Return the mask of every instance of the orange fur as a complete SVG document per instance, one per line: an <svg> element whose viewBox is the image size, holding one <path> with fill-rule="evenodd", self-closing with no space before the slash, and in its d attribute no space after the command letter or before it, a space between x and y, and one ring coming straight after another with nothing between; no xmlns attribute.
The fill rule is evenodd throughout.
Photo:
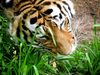
<svg viewBox="0 0 100 75"><path fill-rule="evenodd" d="M49 43L49 45L47 44L47 46L49 46L49 49L51 47L53 51L56 52L56 53L59 52L60 54L63 54L66 55L66 54L69 54L72 51L72 44L75 44L76 41L76 39L75 39L74 34L72 32L68 32L68 27L67 26L69 26L67 25L67 22L65 23L66 25L65 25L65 30L58 29L58 27L57 26L55 26L55 23L52 23L52 22L47 22L48 23L47 28L49 26L49 28L51 29L54 35L54 37L57 45L57 47L54 47L54 45L50 43L50 41L48 42ZM67 21L67 20L66 20Z"/></svg>

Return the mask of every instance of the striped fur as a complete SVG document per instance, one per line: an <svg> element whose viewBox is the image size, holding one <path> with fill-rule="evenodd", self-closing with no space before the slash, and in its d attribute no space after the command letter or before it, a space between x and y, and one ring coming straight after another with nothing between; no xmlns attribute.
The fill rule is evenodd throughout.
<svg viewBox="0 0 100 75"><path fill-rule="evenodd" d="M68 54L72 52L75 49L76 45L76 39L72 30L71 25L71 20L73 16L75 13L73 6L73 3L69 0L3 0L5 1L1 2L5 8L5 13L10 20L10 25L9 32L12 36L16 36L22 38L22 39L24 38L25 40L30 42L34 32L35 33L37 38L38 39L42 41L39 41L48 47L51 47L52 50L56 52L58 52L62 54ZM57 45L57 46L55 49L53 42L55 42L51 40L52 36L53 36L55 41ZM50 29L51 31L53 33L50 33ZM45 43L44 41L45 39Z"/></svg>

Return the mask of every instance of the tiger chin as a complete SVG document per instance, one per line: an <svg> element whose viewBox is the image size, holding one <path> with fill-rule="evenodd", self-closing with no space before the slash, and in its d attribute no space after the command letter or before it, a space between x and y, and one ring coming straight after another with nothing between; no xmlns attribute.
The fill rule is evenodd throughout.
<svg viewBox="0 0 100 75"><path fill-rule="evenodd" d="M26 41L31 42L32 34L34 33L36 34L36 38L40 40L37 41L43 44L43 45L47 47L47 48L52 50L52 52L57 53L64 55L70 54L71 53L76 49L77 45L77 41L72 29L71 24L71 20L75 13L74 6L71 0L42 0L44 1L38 0L1 0L0 2L2 6L4 9L5 13L8 18L10 22L9 30L10 34L10 35L25 39ZM47 38L48 36L48 40Z"/></svg>

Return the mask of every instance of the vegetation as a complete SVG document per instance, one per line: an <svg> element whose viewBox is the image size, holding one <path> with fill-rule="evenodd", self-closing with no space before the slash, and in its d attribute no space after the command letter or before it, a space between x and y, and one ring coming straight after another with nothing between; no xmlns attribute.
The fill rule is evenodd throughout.
<svg viewBox="0 0 100 75"><path fill-rule="evenodd" d="M8 22L6 18L1 14L0 19L0 73L1 73L0 75L99 75L100 73L100 40L97 36L93 36L93 39L90 41L84 41L82 45L79 44L79 46L76 51L72 54L67 56L60 55L56 55L52 53L48 50L41 46L39 47L33 47L34 43L31 44L25 44L27 43L20 40L16 43L9 35L7 30L8 26ZM33 41L34 42L34 38Z"/></svg>

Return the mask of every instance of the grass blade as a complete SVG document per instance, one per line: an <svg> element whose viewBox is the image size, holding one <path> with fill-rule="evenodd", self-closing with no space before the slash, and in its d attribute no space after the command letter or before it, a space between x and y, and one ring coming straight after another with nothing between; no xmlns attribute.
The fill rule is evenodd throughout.
<svg viewBox="0 0 100 75"><path fill-rule="evenodd" d="M34 64L33 66L35 73L35 75L39 75L39 73L37 68Z"/></svg>

